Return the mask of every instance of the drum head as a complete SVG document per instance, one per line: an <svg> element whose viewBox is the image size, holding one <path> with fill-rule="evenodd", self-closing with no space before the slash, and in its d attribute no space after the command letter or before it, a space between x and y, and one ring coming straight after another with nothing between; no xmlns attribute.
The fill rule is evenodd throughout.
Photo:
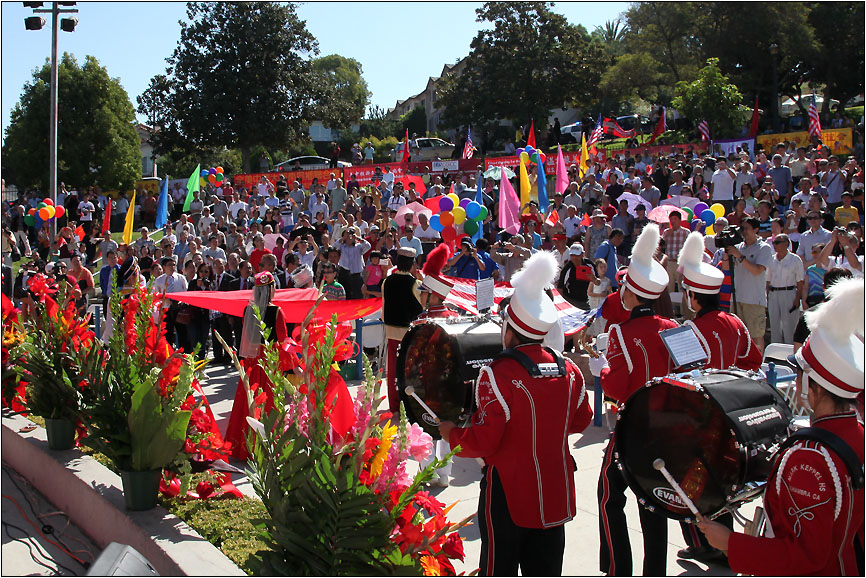
<svg viewBox="0 0 866 578"><path fill-rule="evenodd" d="M501 349L498 325L491 323L452 323L429 322L414 326L404 337L401 342L396 364L397 386L409 420L418 424L435 439L441 439L437 424L415 398L405 394L406 386L412 386L415 392L442 421L453 421L459 426L467 426L474 408L474 382L481 366L490 362Z"/></svg>
<svg viewBox="0 0 866 578"><path fill-rule="evenodd" d="M713 515L723 508L734 487L742 483L742 464L734 433L729 426L724 412L701 392L684 387L662 383L652 383L636 391L628 400L618 418L615 433L617 460L628 484L638 498L670 518L681 520L693 518L691 513L662 474L653 467L654 460L660 458L664 460L666 468L703 515Z"/></svg>

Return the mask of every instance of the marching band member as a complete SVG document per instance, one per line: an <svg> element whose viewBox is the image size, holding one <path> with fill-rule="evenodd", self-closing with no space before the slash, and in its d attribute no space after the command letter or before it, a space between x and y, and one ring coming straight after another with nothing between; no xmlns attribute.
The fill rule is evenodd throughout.
<svg viewBox="0 0 866 578"><path fill-rule="evenodd" d="M658 246L660 237L657 225L651 224L644 228L633 246L632 259L619 292L623 308L631 314L625 323L610 325L606 365L601 371L601 384L605 394L622 403L636 390L654 378L666 375L673 370L672 361L659 333L678 326L671 319L654 314L653 303L667 288L669 278L665 268L653 258ZM616 449L616 440L613 434L605 451L598 487L600 534L600 570L609 575L632 575L632 556L624 510L628 485L613 460ZM667 518L641 507L639 511L644 545L643 575L666 575Z"/></svg>
<svg viewBox="0 0 866 578"><path fill-rule="evenodd" d="M720 524L703 519L697 524L712 546L727 552L731 569L738 572L759 575L864 575L864 492L863 487L864 429L853 408L853 401L864 392L864 286L862 278L836 282L828 291L831 299L805 314L812 333L803 348L789 358L797 367L797 387L805 390L812 410L811 428L799 431L781 448L766 486L763 504L768 518L765 536L751 536L734 532Z"/></svg>
<svg viewBox="0 0 866 578"><path fill-rule="evenodd" d="M447 420L439 425L440 431L452 448L461 447L460 457L484 457L478 511L481 544L480 575L517 575L518 568L523 575L561 575L565 542L564 524L576 515L575 464L569 453L568 434L582 432L593 417L581 374L575 365L553 349L543 347L541 342L559 317L555 305L544 293L544 288L554 282L558 265L552 253L542 251L532 255L513 279L514 293L503 313L502 342L505 351L489 365L481 368L476 389L477 409L472 417L470 427L462 428Z"/></svg>
<svg viewBox="0 0 866 578"><path fill-rule="evenodd" d="M386 369L389 410L398 415L400 402L396 386L396 372L397 350L402 339L409 329L411 322L424 310L420 300L420 282L414 275L416 251L408 247L403 247L398 250L396 268L383 282L383 317L387 350Z"/></svg>

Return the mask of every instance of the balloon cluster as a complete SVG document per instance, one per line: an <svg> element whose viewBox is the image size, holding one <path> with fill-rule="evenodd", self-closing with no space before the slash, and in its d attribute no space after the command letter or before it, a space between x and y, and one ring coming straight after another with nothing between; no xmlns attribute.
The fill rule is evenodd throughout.
<svg viewBox="0 0 866 578"><path fill-rule="evenodd" d="M24 218L24 222L29 226L36 226L41 229L42 224L56 218L61 218L65 213L65 208L62 206L54 206L54 202L48 197L38 204L36 208L30 208L27 215Z"/></svg>
<svg viewBox="0 0 866 578"><path fill-rule="evenodd" d="M451 242L457 239L457 226L462 225L464 233L471 236L475 234L488 215L488 211L485 206L467 198L461 200L456 194L452 193L439 198L439 214L433 215L430 219L430 226L441 234L444 241Z"/></svg>
<svg viewBox="0 0 866 578"><path fill-rule="evenodd" d="M715 220L725 215L725 209L723 205L719 203L716 203L708 207L706 203L701 202L696 205L693 213L700 218L694 220L698 225L702 222L705 227L704 234L711 235L715 234L713 227ZM697 226L692 229L695 230Z"/></svg>
<svg viewBox="0 0 866 578"><path fill-rule="evenodd" d="M529 145L524 148L520 148L516 150L517 154L524 163L540 164L544 164L547 158L545 153L536 149Z"/></svg>
<svg viewBox="0 0 866 578"><path fill-rule="evenodd" d="M221 185L224 179L224 172L223 167L219 166L213 168L203 169L200 174L200 182L201 186L206 186L206 183L210 183L214 185Z"/></svg>

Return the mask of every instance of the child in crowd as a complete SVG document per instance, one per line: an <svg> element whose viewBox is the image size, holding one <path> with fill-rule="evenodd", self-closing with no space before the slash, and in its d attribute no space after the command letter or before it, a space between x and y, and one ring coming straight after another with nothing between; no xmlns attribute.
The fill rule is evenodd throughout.
<svg viewBox="0 0 866 578"><path fill-rule="evenodd" d="M344 287L336 279L337 270L335 265L331 263L324 264L322 269L323 273L323 279L324 283L322 287L322 292L325 296L325 300L346 300L346 293Z"/></svg>
<svg viewBox="0 0 866 578"><path fill-rule="evenodd" d="M597 277L593 280L588 289L588 304L592 310L596 309L600 307L611 290L611 286L610 279L606 277L607 269L607 263L605 259L599 258L594 261L597 273ZM603 332L605 323L603 318L597 317L586 333L590 337L594 337Z"/></svg>
<svg viewBox="0 0 866 578"><path fill-rule="evenodd" d="M382 284L387 270L381 261L382 254L378 251L372 251L369 258L370 262L366 267L363 273L364 284L362 288L362 293L365 298L382 297ZM390 265L390 259L386 262Z"/></svg>

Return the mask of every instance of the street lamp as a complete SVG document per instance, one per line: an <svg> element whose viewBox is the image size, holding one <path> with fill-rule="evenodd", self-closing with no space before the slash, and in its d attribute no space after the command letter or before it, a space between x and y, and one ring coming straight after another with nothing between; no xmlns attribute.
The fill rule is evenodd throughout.
<svg viewBox="0 0 866 578"><path fill-rule="evenodd" d="M772 90L771 113L772 126L774 134L780 132L779 105L777 59L779 52L779 47L776 43L772 43L769 47L769 51L771 55L772 79Z"/></svg>
<svg viewBox="0 0 866 578"><path fill-rule="evenodd" d="M25 8L32 8L34 14L52 14L52 41L50 75L50 106L49 139L49 196L56 205L57 191L57 108L58 84L57 57L57 40L58 18L59 14L78 13L77 9L73 8L77 2L51 2L51 9L42 9L43 2L23 2ZM25 19L25 30L41 30L45 23L45 19L39 16L32 16ZM60 22L60 28L66 32L73 32L78 22L77 18L63 18ZM56 236L56 219L51 226L52 237Z"/></svg>

